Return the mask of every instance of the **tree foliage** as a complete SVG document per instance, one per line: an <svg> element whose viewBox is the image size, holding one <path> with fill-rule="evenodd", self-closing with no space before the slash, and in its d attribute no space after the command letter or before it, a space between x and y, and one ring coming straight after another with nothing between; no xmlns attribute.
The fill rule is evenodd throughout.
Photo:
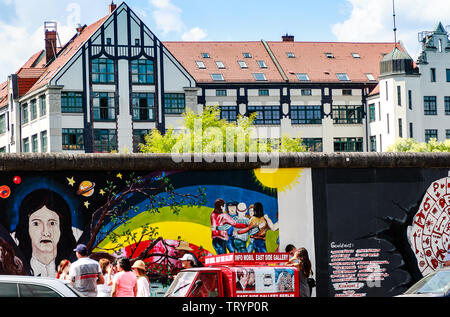
<svg viewBox="0 0 450 317"><path fill-rule="evenodd" d="M392 146L388 147L387 152L450 152L450 139L445 140L447 141L441 142L437 141L437 139L433 138L427 143L421 143L413 139L398 139Z"/></svg>
<svg viewBox="0 0 450 317"><path fill-rule="evenodd" d="M140 145L141 152L146 153L203 153L264 152L304 152L308 150L300 138L292 138L285 134L279 139L256 138L256 130L254 126L254 122L257 114L253 114L248 117L243 116L239 116L235 123L220 119L220 109L217 107L206 107L201 115L189 110L183 114L183 129L184 133L175 133L174 129L170 129L163 135L157 130L153 130L145 139L145 144Z"/></svg>

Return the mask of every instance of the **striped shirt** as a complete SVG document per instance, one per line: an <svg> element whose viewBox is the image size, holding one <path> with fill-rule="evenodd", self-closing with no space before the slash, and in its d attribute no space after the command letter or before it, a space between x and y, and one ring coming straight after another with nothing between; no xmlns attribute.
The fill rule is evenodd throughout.
<svg viewBox="0 0 450 317"><path fill-rule="evenodd" d="M84 295L90 297L97 297L97 283L98 277L102 274L100 266L98 262L89 258L80 258L70 266L69 275L69 279L72 281L75 288Z"/></svg>

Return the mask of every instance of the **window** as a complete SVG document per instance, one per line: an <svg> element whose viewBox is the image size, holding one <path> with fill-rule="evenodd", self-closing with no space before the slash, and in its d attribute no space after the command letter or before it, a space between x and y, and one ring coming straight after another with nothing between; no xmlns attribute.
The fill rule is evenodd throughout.
<svg viewBox="0 0 450 317"><path fill-rule="evenodd" d="M243 57L246 58L252 58L252 55L249 53L243 53Z"/></svg>
<svg viewBox="0 0 450 317"><path fill-rule="evenodd" d="M235 122L237 121L238 109L236 106L222 106L218 109L220 109L220 119L224 119L229 122Z"/></svg>
<svg viewBox="0 0 450 317"><path fill-rule="evenodd" d="M38 115L37 110L37 103L36 99L35 99L30 102L30 117L31 121L36 120Z"/></svg>
<svg viewBox="0 0 450 317"><path fill-rule="evenodd" d="M6 152L6 147L1 147L0 149L0 153L6 153L7 151Z"/></svg>
<svg viewBox="0 0 450 317"><path fill-rule="evenodd" d="M215 81L224 81L224 78L222 74L211 74L212 80Z"/></svg>
<svg viewBox="0 0 450 317"><path fill-rule="evenodd" d="M336 75L340 82L341 81L350 81L350 80L347 74L345 73L340 73L336 74Z"/></svg>
<svg viewBox="0 0 450 317"><path fill-rule="evenodd" d="M42 153L46 153L48 150L48 144L47 131L44 131L40 133L41 151Z"/></svg>
<svg viewBox="0 0 450 317"><path fill-rule="evenodd" d="M155 95L152 93L133 93L133 121L148 121L152 122L155 121Z"/></svg>
<svg viewBox="0 0 450 317"><path fill-rule="evenodd" d="M303 143L306 147L308 152L323 152L323 139L321 138L304 138L303 141Z"/></svg>
<svg viewBox="0 0 450 317"><path fill-rule="evenodd" d="M320 106L291 106L291 116L292 124L321 124L322 122L322 107Z"/></svg>
<svg viewBox="0 0 450 317"><path fill-rule="evenodd" d="M132 76L132 83L135 84L154 84L154 64L152 60L138 59L140 60L135 60L131 62Z"/></svg>
<svg viewBox="0 0 450 317"><path fill-rule="evenodd" d="M387 127L387 133L390 134L390 115L388 114L385 116L387 117L386 121Z"/></svg>
<svg viewBox="0 0 450 317"><path fill-rule="evenodd" d="M201 53L202 58L210 58L210 57L209 53Z"/></svg>
<svg viewBox="0 0 450 317"><path fill-rule="evenodd" d="M84 150L84 134L83 129L62 129L62 149L66 151L80 150Z"/></svg>
<svg viewBox="0 0 450 317"><path fill-rule="evenodd" d="M445 115L450 115L450 96L446 96L445 98L444 96L444 103L445 111Z"/></svg>
<svg viewBox="0 0 450 317"><path fill-rule="evenodd" d="M112 43L112 39L110 38L106 38L106 43L107 45L111 45Z"/></svg>
<svg viewBox="0 0 450 317"><path fill-rule="evenodd" d="M101 129L98 129L94 130L94 152L97 153L110 153L116 151L117 151L117 139L116 130Z"/></svg>
<svg viewBox="0 0 450 317"><path fill-rule="evenodd" d="M31 137L32 144L31 142L32 150L32 152L35 153L37 153L39 149L38 146L38 135L36 134Z"/></svg>
<svg viewBox="0 0 450 317"><path fill-rule="evenodd" d="M450 139L450 129L446 129L446 139Z"/></svg>
<svg viewBox="0 0 450 317"><path fill-rule="evenodd" d="M436 70L435 68L431 68L430 71L431 82L436 82Z"/></svg>
<svg viewBox="0 0 450 317"><path fill-rule="evenodd" d="M165 94L165 98L164 102L165 106L165 113L168 114L181 114L185 112L186 108L186 101L185 94L173 93L169 93L171 94Z"/></svg>
<svg viewBox="0 0 450 317"><path fill-rule="evenodd" d="M135 46L140 46L140 39L135 39Z"/></svg>
<svg viewBox="0 0 450 317"><path fill-rule="evenodd" d="M410 90L408 90L408 103L409 109L413 110L412 109L412 91Z"/></svg>
<svg viewBox="0 0 450 317"><path fill-rule="evenodd" d="M402 104L402 95L401 86L397 86L397 102L398 106L401 106Z"/></svg>
<svg viewBox="0 0 450 317"><path fill-rule="evenodd" d="M260 68L267 68L267 66L265 62L261 60L257 61L257 62Z"/></svg>
<svg viewBox="0 0 450 317"><path fill-rule="evenodd" d="M377 152L377 141L376 136L371 136L370 139L370 151L373 152Z"/></svg>
<svg viewBox="0 0 450 317"><path fill-rule="evenodd" d="M113 60L105 58L100 58L92 60L92 80L94 84L111 84L115 83L115 64Z"/></svg>
<svg viewBox="0 0 450 317"><path fill-rule="evenodd" d="M206 67L204 63L205 62L200 61L196 61L196 63L199 69L206 69Z"/></svg>
<svg viewBox="0 0 450 317"><path fill-rule="evenodd" d="M414 138L414 136L413 123L410 123L409 126L410 138Z"/></svg>
<svg viewBox="0 0 450 317"><path fill-rule="evenodd" d="M427 115L437 115L437 105L436 96L425 96L424 99L424 114Z"/></svg>
<svg viewBox="0 0 450 317"><path fill-rule="evenodd" d="M93 108L94 120L99 121L115 121L116 119L115 93L93 93Z"/></svg>
<svg viewBox="0 0 450 317"><path fill-rule="evenodd" d="M244 69L248 68L247 64L243 61L238 61L238 63L242 69Z"/></svg>
<svg viewBox="0 0 450 317"><path fill-rule="evenodd" d="M386 97L387 102L389 98L389 91L388 82L386 81L385 87Z"/></svg>
<svg viewBox="0 0 450 317"><path fill-rule="evenodd" d="M334 56L332 53L325 53L326 57L331 59L335 57Z"/></svg>
<svg viewBox="0 0 450 317"><path fill-rule="evenodd" d="M446 69L446 81L449 82L450 82L450 69Z"/></svg>
<svg viewBox="0 0 450 317"><path fill-rule="evenodd" d="M369 122L371 123L376 121L376 115L375 104L370 104L369 107Z"/></svg>
<svg viewBox="0 0 450 317"><path fill-rule="evenodd" d="M72 92L62 92L61 95L61 109L62 113L83 113L83 95L82 93Z"/></svg>
<svg viewBox="0 0 450 317"><path fill-rule="evenodd" d="M399 118L398 121L399 134L399 138L403 138L403 123L401 118Z"/></svg>
<svg viewBox="0 0 450 317"><path fill-rule="evenodd" d="M425 142L427 143L433 138L437 140L438 138L438 130L436 129L426 129L425 132Z"/></svg>
<svg viewBox="0 0 450 317"><path fill-rule="evenodd" d="M253 77L254 77L256 81L267 81L266 77L264 73L253 73Z"/></svg>
<svg viewBox="0 0 450 317"><path fill-rule="evenodd" d="M0 297L3 298L17 298L19 297L18 290L18 285L15 283L0 283Z"/></svg>
<svg viewBox="0 0 450 317"><path fill-rule="evenodd" d="M254 121L255 125L280 125L281 123L281 107L279 106L249 106L248 108L248 112L251 113L256 113L257 115L255 122Z"/></svg>
<svg viewBox="0 0 450 317"><path fill-rule="evenodd" d="M258 91L259 96L268 96L270 95L270 91L267 89L259 89L259 93Z"/></svg>
<svg viewBox="0 0 450 317"><path fill-rule="evenodd" d="M342 92L343 96L352 96L352 90L350 89L343 89Z"/></svg>
<svg viewBox="0 0 450 317"><path fill-rule="evenodd" d="M140 144L144 144L146 143L145 138L147 134L148 136L151 132L151 130L143 129L137 129L133 131L133 152L135 153L139 153L140 151Z"/></svg>
<svg viewBox="0 0 450 317"><path fill-rule="evenodd" d="M286 53L288 58L295 58L295 54L292 52L288 52Z"/></svg>
<svg viewBox="0 0 450 317"><path fill-rule="evenodd" d="M355 58L359 59L360 57L361 56L357 53L352 53L352 57Z"/></svg>
<svg viewBox="0 0 450 317"><path fill-rule="evenodd" d="M337 124L360 124L362 123L363 111L362 106L352 106L346 105L342 106L339 105L331 107L333 108L333 113L334 123Z"/></svg>
<svg viewBox="0 0 450 317"><path fill-rule="evenodd" d="M24 138L23 141L23 152L26 153L30 152L30 147L29 138Z"/></svg>
<svg viewBox="0 0 450 317"><path fill-rule="evenodd" d="M216 90L216 96L227 96L227 90Z"/></svg>
<svg viewBox="0 0 450 317"><path fill-rule="evenodd" d="M0 116L0 134L2 134L6 133L7 129L6 124L6 115L4 114Z"/></svg>
<svg viewBox="0 0 450 317"><path fill-rule="evenodd" d="M310 80L309 76L305 73L300 73L296 74L298 80L301 81L310 81Z"/></svg>
<svg viewBox="0 0 450 317"><path fill-rule="evenodd" d="M363 152L363 138L335 138L334 141L334 151L337 152Z"/></svg>
<svg viewBox="0 0 450 317"><path fill-rule="evenodd" d="M304 96L312 96L312 90L310 89L301 89L301 95Z"/></svg>
<svg viewBox="0 0 450 317"><path fill-rule="evenodd" d="M28 104L23 104L22 107L22 118L21 123L24 124L28 123L29 119Z"/></svg>
<svg viewBox="0 0 450 317"><path fill-rule="evenodd" d="M40 115L41 117L46 115L47 113L46 101L46 97L47 96L43 95L39 97L40 111Z"/></svg>
<svg viewBox="0 0 450 317"><path fill-rule="evenodd" d="M26 284L19 284L19 289L20 297L23 298L60 298L61 296L50 288L48 287L38 285Z"/></svg>
<svg viewBox="0 0 450 317"><path fill-rule="evenodd" d="M367 79L370 81L375 81L376 80L373 74L369 73L367 74L366 75Z"/></svg>
<svg viewBox="0 0 450 317"><path fill-rule="evenodd" d="M225 69L225 67L223 63L224 62L218 61L216 61L216 64L219 69Z"/></svg>

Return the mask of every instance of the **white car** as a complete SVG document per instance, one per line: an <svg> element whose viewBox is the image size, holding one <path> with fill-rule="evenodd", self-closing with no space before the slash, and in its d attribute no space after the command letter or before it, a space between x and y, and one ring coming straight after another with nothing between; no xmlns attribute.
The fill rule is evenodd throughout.
<svg viewBox="0 0 450 317"><path fill-rule="evenodd" d="M47 298L70 297L83 297L83 295L76 290L67 282L52 278L21 276L16 276L0 275L0 298L11 297L15 298L20 297L42 297Z"/></svg>
<svg viewBox="0 0 450 317"><path fill-rule="evenodd" d="M450 297L450 267L446 267L429 274L416 283L402 295L397 297Z"/></svg>

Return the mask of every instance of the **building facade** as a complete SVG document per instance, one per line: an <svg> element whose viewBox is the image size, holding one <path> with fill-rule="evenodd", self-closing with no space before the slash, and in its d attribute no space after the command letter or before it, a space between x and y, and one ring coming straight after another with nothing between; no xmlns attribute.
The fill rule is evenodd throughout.
<svg viewBox="0 0 450 317"><path fill-rule="evenodd" d="M165 132L169 127L179 131L182 127L181 116L188 108L199 113L206 106L220 106L222 119L236 122L237 116L257 113L257 137L277 139L284 134L303 139L310 151L325 152L350 152L383 151L399 137L413 137L421 141L436 135L441 140L449 137L450 109L433 111L441 101L447 106L450 102L443 88L450 79L450 64L446 66L448 36L442 25L425 36L423 53L416 65L399 44L389 43L337 43L295 42L293 36L285 35L280 42L255 41L251 42L161 42L126 4L110 4L108 15L91 25L77 28L75 36L64 46L58 48L56 24L46 23L45 48L31 57L18 72L10 76L6 82L0 85L0 149L4 152L43 152L106 153L125 150L137 152L146 134L155 129ZM393 67L395 59L410 66ZM434 73L435 82L430 82L426 77ZM394 106L401 101L402 107ZM422 101L427 110L423 111Z"/></svg>

